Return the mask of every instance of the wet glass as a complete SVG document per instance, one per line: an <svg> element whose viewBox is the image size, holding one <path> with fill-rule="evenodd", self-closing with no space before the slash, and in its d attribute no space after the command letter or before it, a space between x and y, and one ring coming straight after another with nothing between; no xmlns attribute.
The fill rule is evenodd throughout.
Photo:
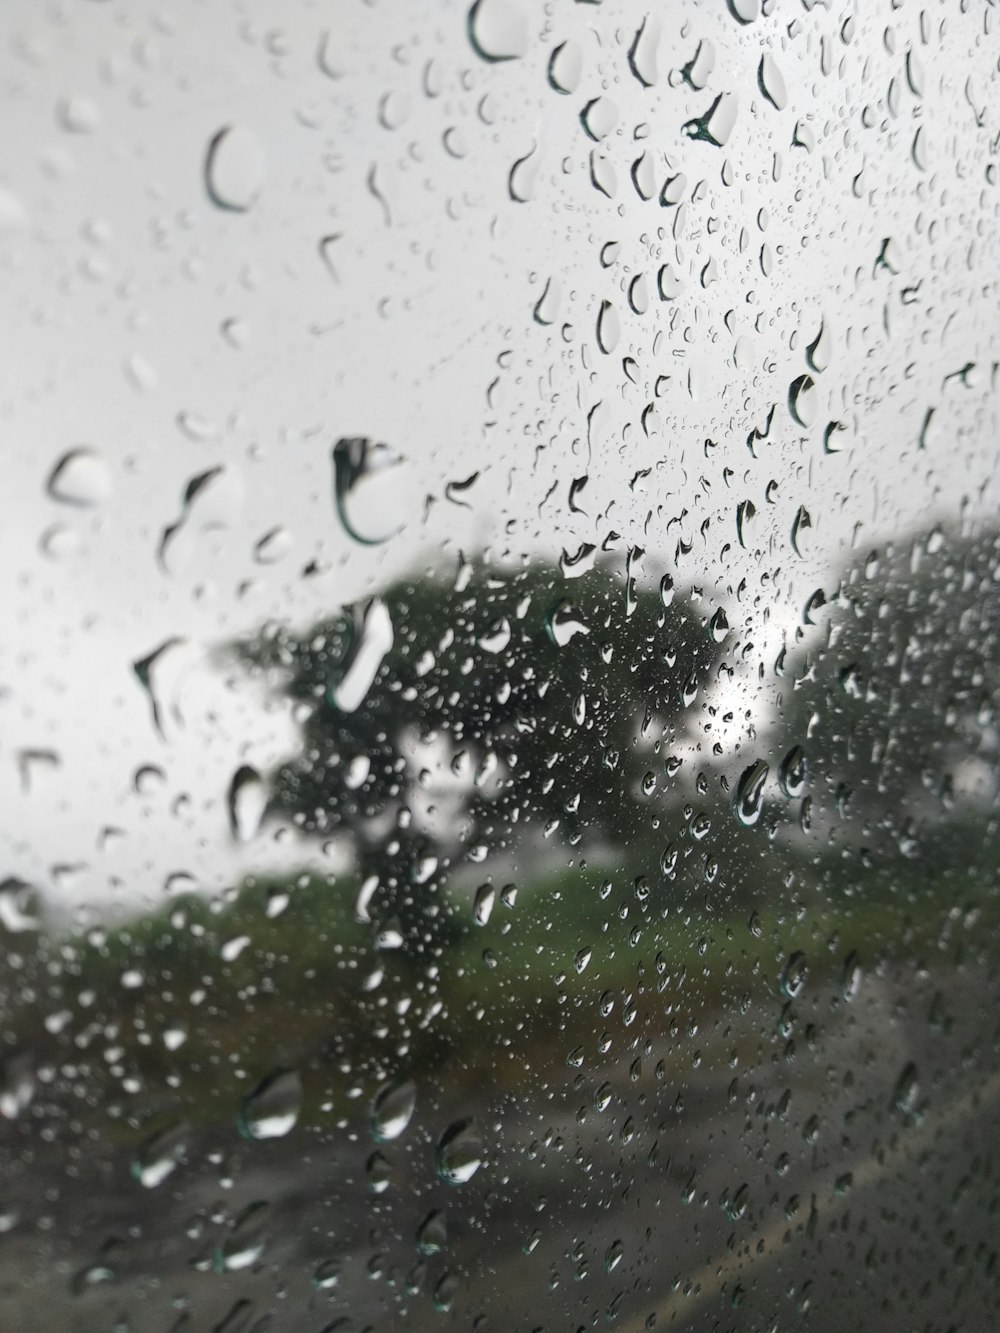
<svg viewBox="0 0 1000 1333"><path fill-rule="evenodd" d="M990 1329L998 1324L1000 860L1000 529L997 518L1000 10L988 0L795 0L326 2L7 0L0 13L0 268L3 278L0 720L0 1326L5 1330L579 1330Z"/></svg>

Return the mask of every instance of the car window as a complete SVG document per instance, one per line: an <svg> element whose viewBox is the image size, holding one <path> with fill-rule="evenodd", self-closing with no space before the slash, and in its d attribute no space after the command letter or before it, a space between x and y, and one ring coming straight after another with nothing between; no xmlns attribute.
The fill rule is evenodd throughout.
<svg viewBox="0 0 1000 1333"><path fill-rule="evenodd" d="M1000 10L989 0L680 0L284 1L7 0L0 13L3 520L0 524L0 937L0 1327L6 1330L580 1330L986 1330L997 1326L1000 539L997 515Z"/></svg>

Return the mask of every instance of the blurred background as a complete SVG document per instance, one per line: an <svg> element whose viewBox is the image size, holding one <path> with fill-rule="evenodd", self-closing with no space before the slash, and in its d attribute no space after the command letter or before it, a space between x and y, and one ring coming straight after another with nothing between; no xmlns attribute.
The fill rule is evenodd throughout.
<svg viewBox="0 0 1000 1333"><path fill-rule="evenodd" d="M998 13L989 0L930 5L693 0L661 13L624 1L327 4L7 2L0 18L0 81L10 132L0 150L2 522L0 526L0 935L0 1324L6 1330L658 1329L989 1330L997 1325L1000 562L997 508Z"/></svg>

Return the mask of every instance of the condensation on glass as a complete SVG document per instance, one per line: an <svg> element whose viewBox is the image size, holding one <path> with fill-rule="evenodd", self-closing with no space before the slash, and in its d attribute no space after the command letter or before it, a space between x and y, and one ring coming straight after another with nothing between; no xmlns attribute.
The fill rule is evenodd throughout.
<svg viewBox="0 0 1000 1333"><path fill-rule="evenodd" d="M998 1326L1000 531L997 520L1000 9L990 0L463 1L264 0L6 0L0 15L3 520L0 524L0 957L0 1325L6 1330L579 1330L988 1330Z"/></svg>

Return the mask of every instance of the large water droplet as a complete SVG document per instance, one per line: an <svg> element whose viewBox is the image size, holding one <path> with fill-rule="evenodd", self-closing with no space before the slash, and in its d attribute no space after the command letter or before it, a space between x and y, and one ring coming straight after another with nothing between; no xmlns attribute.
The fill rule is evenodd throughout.
<svg viewBox="0 0 1000 1333"><path fill-rule="evenodd" d="M294 1070L278 1070L262 1080L243 1102L237 1121L240 1132L248 1139L261 1140L282 1137L288 1134L297 1122L301 1110L303 1091L300 1075Z"/></svg>
<svg viewBox="0 0 1000 1333"><path fill-rule="evenodd" d="M734 809L740 823L747 827L755 825L759 820L763 806L763 788L769 773L769 766L763 761L757 760L743 771L738 783L734 799Z"/></svg>
<svg viewBox="0 0 1000 1333"><path fill-rule="evenodd" d="M752 22L757 19L760 13L760 0L728 0L730 10L734 17L744 24Z"/></svg>
<svg viewBox="0 0 1000 1333"><path fill-rule="evenodd" d="M68 452L58 461L47 482L47 491L51 498L62 503L87 508L97 507L109 500L113 490L111 470L102 455L94 449L82 447Z"/></svg>
<svg viewBox="0 0 1000 1333"><path fill-rule="evenodd" d="M445 1215L436 1210L429 1213L424 1219L417 1230L416 1239L417 1247L420 1253L428 1256L440 1252L447 1244L447 1231Z"/></svg>
<svg viewBox="0 0 1000 1333"><path fill-rule="evenodd" d="M554 607L547 619L547 627L554 643L561 649L577 635L589 635L590 631L589 626L585 623L579 610L567 600L563 600Z"/></svg>
<svg viewBox="0 0 1000 1333"><path fill-rule="evenodd" d="M762 57L758 71L758 84L763 94L777 110L783 110L788 103L788 95L785 80L775 59L770 53L765 53Z"/></svg>
<svg viewBox="0 0 1000 1333"><path fill-rule="evenodd" d="M340 438L333 448L334 488L337 513L345 529L355 540L367 545L380 544L399 532L407 498L403 489L406 479L403 458L388 445L363 437Z"/></svg>
<svg viewBox="0 0 1000 1333"><path fill-rule="evenodd" d="M467 1183L482 1165L482 1147L470 1118L453 1123L444 1133L438 1143L435 1156L436 1167L440 1178L449 1184L456 1185Z"/></svg>
<svg viewBox="0 0 1000 1333"><path fill-rule="evenodd" d="M490 921L496 897L495 887L489 883L485 883L476 890L473 907L473 919L478 926L485 926Z"/></svg>
<svg viewBox="0 0 1000 1333"><path fill-rule="evenodd" d="M246 211L254 204L264 183L265 173L265 159L259 142L252 132L240 126L229 126L218 131L209 143L205 164L205 183L210 199L220 208L231 211Z"/></svg>
<svg viewBox="0 0 1000 1333"><path fill-rule="evenodd" d="M863 979L863 971L858 957L855 952L851 952L845 960L841 981L841 995L846 1002L853 1002L859 993Z"/></svg>
<svg viewBox="0 0 1000 1333"><path fill-rule="evenodd" d="M25 1052L5 1060L0 1068L0 1115L9 1120L15 1120L28 1108L34 1096L35 1090L35 1077L32 1057Z"/></svg>
<svg viewBox="0 0 1000 1333"><path fill-rule="evenodd" d="M578 86L582 75L582 49L576 41L570 39L560 44L554 49L550 58L548 70L549 82L556 91L565 94L573 93Z"/></svg>
<svg viewBox="0 0 1000 1333"><path fill-rule="evenodd" d="M270 1215L270 1207L265 1201L256 1201L248 1206L239 1216L217 1252L215 1266L219 1272L234 1272L248 1269L262 1256L266 1242L266 1229Z"/></svg>
<svg viewBox="0 0 1000 1333"><path fill-rule="evenodd" d="M242 505L244 496L242 478L231 468L218 466L196 475L187 484L182 497L181 512L176 521L162 531L158 553L161 564L168 573L176 575L188 568L195 557L198 539L201 534L226 528L232 524Z"/></svg>
<svg viewBox="0 0 1000 1333"><path fill-rule="evenodd" d="M237 841L246 842L252 839L258 831L267 803L267 791L258 771L250 765L243 765L235 773L230 785L228 800L231 832Z"/></svg>
<svg viewBox="0 0 1000 1333"><path fill-rule="evenodd" d="M791 533L791 544L797 555L802 555L801 542L802 533L812 528L812 517L804 506L799 506L793 521Z"/></svg>
<svg viewBox="0 0 1000 1333"><path fill-rule="evenodd" d="M400 1078L386 1084L377 1092L372 1104L370 1118L372 1133L378 1142L388 1142L401 1136L409 1124L415 1109L416 1099L416 1085L410 1078Z"/></svg>
<svg viewBox="0 0 1000 1333"><path fill-rule="evenodd" d="M708 37L700 41L694 56L682 71L682 75L692 88L699 90L705 87L714 69L716 60L716 52L714 44Z"/></svg>
<svg viewBox="0 0 1000 1333"><path fill-rule="evenodd" d="M389 610L381 599L375 598L352 609L352 627L351 640L339 678L328 692L328 699L342 713L354 713L363 701L376 677L385 656L393 646L394 632Z"/></svg>
<svg viewBox="0 0 1000 1333"><path fill-rule="evenodd" d="M817 405L817 397L814 380L809 374L803 374L795 379L790 386L788 399L790 412L795 422L806 428L812 425L816 417Z"/></svg>
<svg viewBox="0 0 1000 1333"><path fill-rule="evenodd" d="M595 141L599 141L606 137L616 126L619 116L618 106L609 98L601 95L587 103L581 114L581 122L588 136Z"/></svg>
<svg viewBox="0 0 1000 1333"><path fill-rule="evenodd" d="M145 658L133 663L133 672L149 698L154 727L164 739L183 727L184 719L181 707L181 695L184 678L198 655L198 650L186 639L175 637L165 641ZM144 774L153 770L148 767L141 770Z"/></svg>
<svg viewBox="0 0 1000 1333"><path fill-rule="evenodd" d="M722 643L730 632L730 626L727 617L723 608L718 608L714 613L709 623L709 628L712 638L717 643Z"/></svg>
<svg viewBox="0 0 1000 1333"><path fill-rule="evenodd" d="M508 186L510 197L514 202L523 203L529 202L534 194L541 168L541 153L536 142L528 152L515 161L509 173Z"/></svg>
<svg viewBox="0 0 1000 1333"><path fill-rule="evenodd" d="M568 579L578 578L590 572L594 565L598 549L591 543L581 543L576 552L572 554L564 550L561 554L560 561L560 570L564 577Z"/></svg>
<svg viewBox="0 0 1000 1333"><path fill-rule="evenodd" d="M528 49L528 24L524 11L510 0L475 0L469 11L468 20L469 37L474 49L485 61L498 62L523 57Z"/></svg>
<svg viewBox="0 0 1000 1333"><path fill-rule="evenodd" d="M781 993L785 998L794 1000L803 992L808 974L808 969L805 955L799 951L795 951L788 958L779 980L779 988Z"/></svg>
<svg viewBox="0 0 1000 1333"><path fill-rule="evenodd" d="M683 128L686 134L691 138L708 142L718 147L725 146L735 126L738 110L738 102L736 96L730 93L723 93L718 95L709 108L701 117L686 122Z"/></svg>
<svg viewBox="0 0 1000 1333"><path fill-rule="evenodd" d="M807 774L806 757L800 746L794 746L785 756L779 768L779 782L784 793L791 798L797 798L802 792L806 782Z"/></svg>
<svg viewBox="0 0 1000 1333"><path fill-rule="evenodd" d="M654 15L648 15L643 21L636 33L629 52L629 62L633 75L646 87L651 87L656 83L658 72L657 56L661 35L661 21Z"/></svg>
<svg viewBox="0 0 1000 1333"><path fill-rule="evenodd" d="M550 278L546 282L541 296L534 306L534 318L541 325L550 325L554 323L557 317L561 296L561 284L558 278Z"/></svg>
<svg viewBox="0 0 1000 1333"><path fill-rule="evenodd" d="M16 877L9 877L0 882L0 925L5 931L14 934L37 930L40 926L40 906L36 889L31 885Z"/></svg>
<svg viewBox="0 0 1000 1333"><path fill-rule="evenodd" d="M505 616L492 623L485 633L478 640L480 646L486 651L494 655L503 652L511 642L512 636L511 624Z"/></svg>
<svg viewBox="0 0 1000 1333"><path fill-rule="evenodd" d="M597 320L596 332L598 344L602 352L609 355L617 345L621 334L620 320L616 310L612 303L607 300L602 300Z"/></svg>
<svg viewBox="0 0 1000 1333"><path fill-rule="evenodd" d="M138 1152L132 1166L133 1177L146 1189L156 1188L174 1172L184 1153L188 1137L188 1127L182 1123L167 1128L145 1142Z"/></svg>

